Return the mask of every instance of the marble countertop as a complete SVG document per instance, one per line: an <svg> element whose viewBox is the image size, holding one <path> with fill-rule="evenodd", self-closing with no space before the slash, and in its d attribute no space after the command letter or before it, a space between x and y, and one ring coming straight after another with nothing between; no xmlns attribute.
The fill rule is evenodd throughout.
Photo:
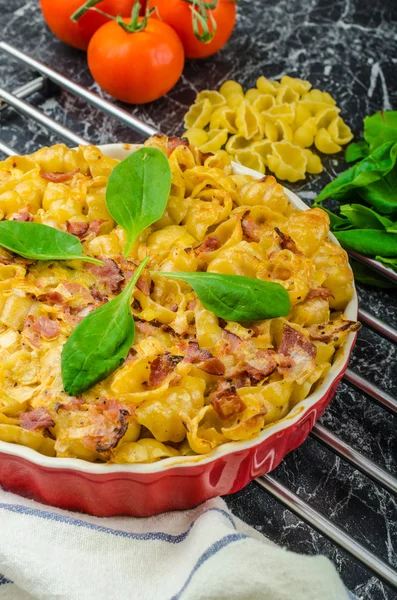
<svg viewBox="0 0 397 600"><path fill-rule="evenodd" d="M360 133L363 117L380 109L397 108L397 0L243 0L240 5L237 28L227 47L215 57L201 61L188 61L181 82L164 98L147 106L129 108L132 114L170 135L181 133L182 117L197 92L208 87L215 88L228 78L237 78L244 86L251 87L260 75L278 79L284 73L310 80L314 86L328 91L336 98L344 117L356 134ZM397 568L397 503L396 499L310 437L273 472L274 477L294 491L385 561ZM274 541L298 552L326 554L334 561L347 586L363 600L393 600L397 595L358 562L283 507L253 482L240 492L226 499L231 509L239 516ZM327 427L386 470L397 476L397 418L344 382L339 388L333 402L321 420ZM0 38L31 54L91 89L101 93L93 82L87 69L84 54L67 47L54 38L43 23L37 0L9 0L2 3L0 15ZM50 94L36 94L29 99L48 115L55 118L94 143L133 142L141 141L140 136L116 121L63 91L53 89ZM364 327L360 332L350 367L397 397L397 348ZM0 139L22 153L59 141L35 123L8 110L0 112ZM396 292L359 287L360 305L397 328ZM307 202L343 167L342 157L330 157L323 175L291 187ZM32 72L0 54L0 86L11 90L32 79Z"/></svg>

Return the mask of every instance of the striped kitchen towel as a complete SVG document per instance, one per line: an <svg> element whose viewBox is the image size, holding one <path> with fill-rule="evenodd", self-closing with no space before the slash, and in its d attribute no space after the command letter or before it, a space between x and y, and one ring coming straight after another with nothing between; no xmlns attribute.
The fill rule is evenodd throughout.
<svg viewBox="0 0 397 600"><path fill-rule="evenodd" d="M221 499L214 499L190 511L169 513L146 519L125 517L111 518L98 518L48 507L6 492L0 489L0 596L0 600L122 600L296 600L348 600L349 596L331 562L325 557L294 554L279 547L232 515Z"/></svg>

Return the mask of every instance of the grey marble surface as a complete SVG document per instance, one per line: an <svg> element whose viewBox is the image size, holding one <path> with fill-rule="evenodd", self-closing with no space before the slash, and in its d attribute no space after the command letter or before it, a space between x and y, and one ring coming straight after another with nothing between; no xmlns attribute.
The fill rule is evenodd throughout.
<svg viewBox="0 0 397 600"><path fill-rule="evenodd" d="M217 86L228 78L237 78L244 86L252 86L259 75L276 78L285 73L309 79L314 85L333 94L355 133L359 135L363 117L380 109L397 108L397 1L392 0L244 0L240 4L238 25L228 46L216 56L207 60L187 63L182 79L167 97L145 107L129 107L130 112L168 134L181 133L182 116L198 90ZM272 475L333 520L374 553L397 568L397 500L310 437L298 450L288 456ZM347 586L363 600L393 600L397 595L359 563L315 531L270 497L257 484L253 483L242 491L226 499L232 510L274 541L299 552L326 554L334 561ZM342 384L321 422L382 467L397 475L397 418L346 384ZM50 34L42 21L37 0L0 0L0 38L28 52L93 90L100 92L88 73L84 54L63 45ZM95 143L140 141L140 136L111 118L62 91L54 89L52 94L37 94L29 100L48 114ZM397 350L392 344L364 328L360 333L350 367L397 397ZM0 139L22 153L59 140L34 123L8 110L0 113ZM362 306L397 328L396 292L360 287L359 294ZM325 173L293 188L308 202L344 166L342 156L327 158ZM11 91L31 78L33 73L0 53L0 85Z"/></svg>

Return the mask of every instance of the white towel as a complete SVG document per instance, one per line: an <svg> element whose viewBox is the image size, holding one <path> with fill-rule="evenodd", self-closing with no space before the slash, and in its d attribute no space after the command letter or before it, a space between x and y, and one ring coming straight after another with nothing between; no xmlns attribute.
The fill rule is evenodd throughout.
<svg viewBox="0 0 397 600"><path fill-rule="evenodd" d="M0 489L0 600L222 600L348 600L349 596L331 562L323 556L310 557L292 553L277 546L231 514L222 499L214 499L190 511L169 513L146 519L125 517L113 518L98 518L51 508L6 492Z"/></svg>

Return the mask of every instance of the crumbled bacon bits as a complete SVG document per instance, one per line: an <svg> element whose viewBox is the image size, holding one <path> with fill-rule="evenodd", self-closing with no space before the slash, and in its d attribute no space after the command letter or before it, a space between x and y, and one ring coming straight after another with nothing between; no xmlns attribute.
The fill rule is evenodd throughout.
<svg viewBox="0 0 397 600"><path fill-rule="evenodd" d="M54 172L43 172L43 170L40 174L40 177L54 183L62 183L70 180L74 177L73 176L80 172L80 168L68 173Z"/></svg>
<svg viewBox="0 0 397 600"><path fill-rule="evenodd" d="M234 387L218 392L217 392L210 402L220 418L220 419L225 420L241 413L246 409L246 406Z"/></svg>
<svg viewBox="0 0 397 600"><path fill-rule="evenodd" d="M23 429L30 430L44 429L49 427L53 427L55 424L49 411L45 408L36 408L36 409L20 414L20 424Z"/></svg>
<svg viewBox="0 0 397 600"><path fill-rule="evenodd" d="M160 385L164 380L175 368L183 359L183 356L171 355L170 351L160 355L155 358L151 364L151 368L150 375L148 383L148 387L155 387Z"/></svg>

